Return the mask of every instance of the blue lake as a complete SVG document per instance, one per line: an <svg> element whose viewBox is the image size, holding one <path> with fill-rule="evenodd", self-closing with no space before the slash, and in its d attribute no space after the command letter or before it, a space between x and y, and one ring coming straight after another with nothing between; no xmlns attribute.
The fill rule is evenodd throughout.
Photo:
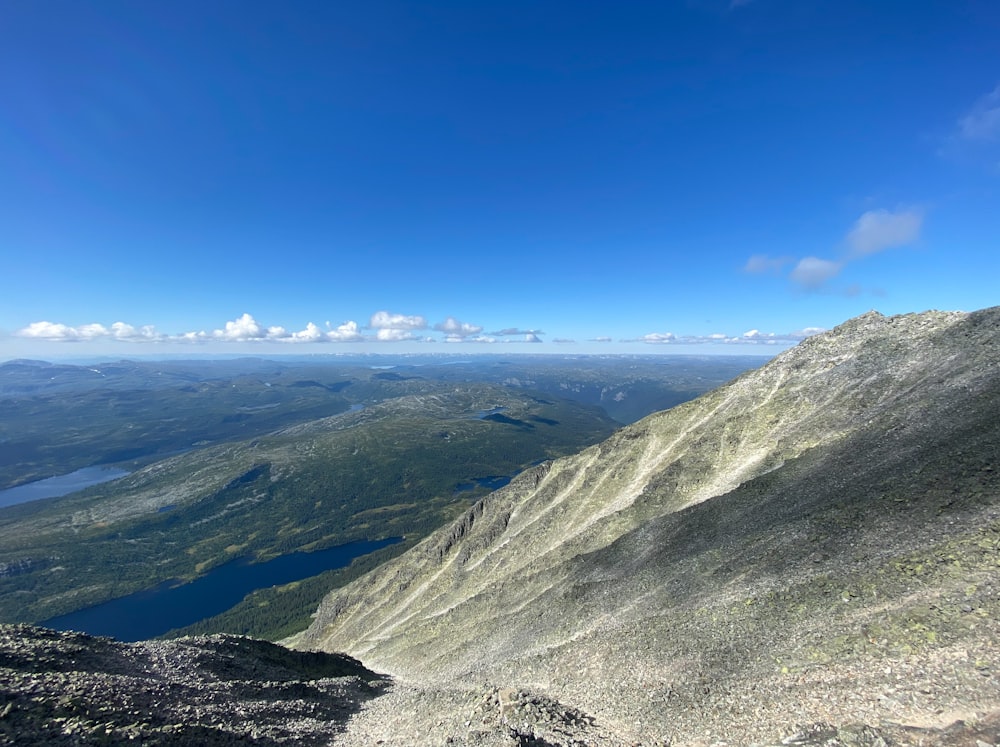
<svg viewBox="0 0 1000 747"><path fill-rule="evenodd" d="M61 496L98 484L131 474L127 471L111 467L91 466L67 474L35 481L0 491L0 508L30 501Z"/></svg>
<svg viewBox="0 0 1000 747"><path fill-rule="evenodd" d="M75 630L97 635L109 636L125 641L136 641L155 637L225 611L240 602L246 595L255 590L307 578L331 569L347 566L355 558L401 541L401 536L373 541L359 541L311 553L298 552L284 555L262 563L254 563L250 557L240 558L212 569L204 576L189 583L179 584L175 581L166 581L154 587L71 613L43 621L40 625L61 630Z"/></svg>

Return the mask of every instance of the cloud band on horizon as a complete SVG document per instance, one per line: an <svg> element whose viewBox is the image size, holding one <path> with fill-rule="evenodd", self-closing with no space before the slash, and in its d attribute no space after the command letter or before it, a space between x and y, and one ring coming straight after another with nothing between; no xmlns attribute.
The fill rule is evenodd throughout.
<svg viewBox="0 0 1000 747"><path fill-rule="evenodd" d="M441 333L440 337L414 335L413 331L428 328L425 317L397 315L376 311L368 328L376 330L374 335L364 335L356 321L347 321L335 327L327 321L325 330L311 321L302 330L291 332L280 326L263 326L248 312L210 332L203 331L168 334L158 332L153 325L135 326L120 321L107 326L97 323L74 326L46 321L34 322L14 333L18 337L50 342L81 343L103 340L137 343L184 344L231 343L282 343L287 344L416 342L423 343L542 344L541 331L510 328L483 335L481 326L460 322L454 316L432 326L434 331ZM668 344L744 343L761 344L794 343L822 329L809 327L803 331L786 334L759 333L756 329L739 336L717 334L704 336L667 333L652 333L618 342L639 342L651 344ZM610 337L588 338L603 343L612 343ZM552 342L567 343L573 340L560 338Z"/></svg>

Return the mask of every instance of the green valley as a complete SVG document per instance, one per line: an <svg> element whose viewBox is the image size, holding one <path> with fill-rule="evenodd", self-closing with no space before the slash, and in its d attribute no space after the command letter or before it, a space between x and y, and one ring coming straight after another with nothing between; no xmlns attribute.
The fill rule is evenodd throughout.
<svg viewBox="0 0 1000 747"><path fill-rule="evenodd" d="M110 463L133 471L130 475L62 497L31 501L0 510L0 621L42 621L171 580L191 581L234 559L248 557L261 561L295 552L311 552L362 539L404 537L403 541L356 560L351 566L254 593L224 615L199 622L185 631L232 632L279 638L305 628L322 595L405 550L519 471L603 440L619 425L599 405L603 392L610 403L653 408L665 397L687 399L733 372L741 360L714 362L678 359L673 367L654 361L535 360L479 360L474 363L437 358L382 366L249 359L223 362L131 363L84 367L22 362L0 365L6 483L19 483L27 476L47 476L78 467Z"/></svg>

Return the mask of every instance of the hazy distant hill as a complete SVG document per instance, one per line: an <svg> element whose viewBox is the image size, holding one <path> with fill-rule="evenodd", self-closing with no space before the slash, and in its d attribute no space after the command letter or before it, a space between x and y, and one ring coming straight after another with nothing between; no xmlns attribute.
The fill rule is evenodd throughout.
<svg viewBox="0 0 1000 747"><path fill-rule="evenodd" d="M581 453L530 470L403 555L328 597L297 646L344 651L400 679L395 698L374 700L348 729L358 744L382 739L388 744L468 743L473 744L746 744L793 732L797 723L864 723L890 731L829 744L879 744L903 734L922 744L942 743L942 732L901 731L890 724L944 728L959 718L987 730L1000 696L1000 307L970 314L932 312L888 318L872 312L800 344L767 365L687 404L648 417Z"/></svg>
<svg viewBox="0 0 1000 747"><path fill-rule="evenodd" d="M85 365L18 360L0 364L0 489L96 465L116 463L131 469L181 451L229 441L236 441L408 394L434 391L442 382L459 386L490 384L597 407L622 424L697 396L766 361L756 357L634 356L610 357L528 355L398 356L323 356L292 360L263 358L113 361Z"/></svg>

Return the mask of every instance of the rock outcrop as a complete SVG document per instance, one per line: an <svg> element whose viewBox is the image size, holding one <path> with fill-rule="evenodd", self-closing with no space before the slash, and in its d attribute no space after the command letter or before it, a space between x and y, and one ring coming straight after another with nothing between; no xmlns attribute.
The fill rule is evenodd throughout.
<svg viewBox="0 0 1000 747"><path fill-rule="evenodd" d="M191 745L326 745L342 733L350 716L384 687L387 682L348 656L293 651L268 642L231 636L214 636L129 644L77 633L58 632L26 625L0 625L0 745L108 745L133 744L187 747Z"/></svg>

